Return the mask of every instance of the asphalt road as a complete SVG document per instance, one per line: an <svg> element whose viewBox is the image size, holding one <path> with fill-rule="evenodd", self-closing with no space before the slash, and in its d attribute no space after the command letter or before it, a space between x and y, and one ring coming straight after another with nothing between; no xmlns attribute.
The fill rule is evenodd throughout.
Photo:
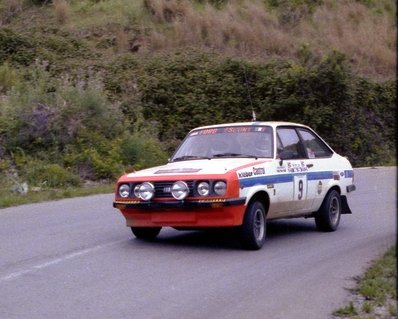
<svg viewBox="0 0 398 319"><path fill-rule="evenodd" d="M113 195L101 195L0 209L0 319L86 318L120 318L231 318L310 319L330 318L332 311L343 305L349 293L346 289L354 286L353 277L365 270L371 260L377 257L396 241L396 168L355 169L356 190L349 201L354 215L344 215L338 230L333 233L316 232L313 219L286 220L274 222L269 225L267 242L261 251L243 251L229 233L183 232L164 228L155 242L144 242L134 239L117 210L112 208Z"/></svg>

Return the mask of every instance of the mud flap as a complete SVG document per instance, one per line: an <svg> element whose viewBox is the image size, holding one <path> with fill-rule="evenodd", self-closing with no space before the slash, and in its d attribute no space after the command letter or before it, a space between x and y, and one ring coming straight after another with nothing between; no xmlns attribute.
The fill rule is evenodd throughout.
<svg viewBox="0 0 398 319"><path fill-rule="evenodd" d="M342 212L340 213L345 214L352 214L352 212L349 206L347 201L347 197L345 196L341 196Z"/></svg>

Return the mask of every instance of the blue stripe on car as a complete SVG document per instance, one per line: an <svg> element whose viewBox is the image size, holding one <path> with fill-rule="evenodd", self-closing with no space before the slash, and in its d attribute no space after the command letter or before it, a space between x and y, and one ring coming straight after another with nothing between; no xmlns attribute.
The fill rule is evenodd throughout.
<svg viewBox="0 0 398 319"><path fill-rule="evenodd" d="M351 178L355 175L354 174L353 170L346 170L344 171L345 175L345 178Z"/></svg>
<svg viewBox="0 0 398 319"><path fill-rule="evenodd" d="M307 175L307 180L325 180L334 178L333 171L325 171L321 172L302 172L287 174L283 174L267 176L261 176L250 178L246 178L240 179L240 188L250 187L258 185L265 185L282 183L293 182L294 176L301 175ZM353 170L347 170L344 172L346 178L353 177Z"/></svg>
<svg viewBox="0 0 398 319"><path fill-rule="evenodd" d="M242 188L254 186L259 185L263 185L283 183L292 182L295 176L300 175L307 175L307 180L318 180L333 179L333 171L327 172L315 172L311 173L305 172L299 173L283 174L267 176L261 176L252 178L248 178L240 179L240 187Z"/></svg>

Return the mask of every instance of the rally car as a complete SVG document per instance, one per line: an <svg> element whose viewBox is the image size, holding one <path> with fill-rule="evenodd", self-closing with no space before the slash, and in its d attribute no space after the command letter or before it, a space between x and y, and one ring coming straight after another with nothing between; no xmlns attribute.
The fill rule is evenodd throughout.
<svg viewBox="0 0 398 319"><path fill-rule="evenodd" d="M182 230L233 227L243 247L252 250L260 249L265 242L267 220L297 217L313 217L318 229L322 231L335 231L339 225L341 214L351 214L347 199L351 192L355 190L353 169L348 159L335 153L330 146L310 128L301 124L282 122L248 122L207 126L193 129L188 134L166 165L147 169L123 175L117 182L113 206L121 211L136 238L153 239L158 235L162 227L167 226Z"/></svg>

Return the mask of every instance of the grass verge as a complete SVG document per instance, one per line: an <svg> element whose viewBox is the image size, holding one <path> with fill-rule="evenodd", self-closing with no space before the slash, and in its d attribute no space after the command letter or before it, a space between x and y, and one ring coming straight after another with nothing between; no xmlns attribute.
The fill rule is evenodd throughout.
<svg viewBox="0 0 398 319"><path fill-rule="evenodd" d="M38 192L29 192L25 195L15 194L9 192L5 193L0 191L0 209L12 206L34 203L53 200L67 198L92 195L95 194L112 193L114 189L114 183L111 184L98 184L90 186L76 187L69 187L62 189L44 189Z"/></svg>
<svg viewBox="0 0 398 319"><path fill-rule="evenodd" d="M368 319L378 318L389 319L397 318L397 261L396 246L393 246L386 252L384 256L374 262L370 268L361 276L357 280L357 286L352 290L353 295L347 306L338 309L332 314L337 318Z"/></svg>

